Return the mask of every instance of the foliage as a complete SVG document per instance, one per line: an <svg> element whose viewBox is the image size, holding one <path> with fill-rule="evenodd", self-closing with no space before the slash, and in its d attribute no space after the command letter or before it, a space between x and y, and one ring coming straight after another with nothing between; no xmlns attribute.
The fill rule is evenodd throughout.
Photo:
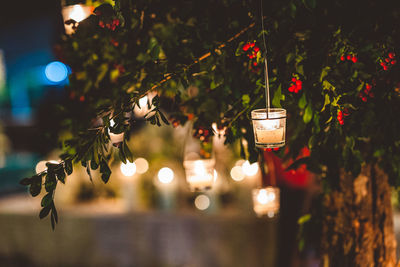
<svg viewBox="0 0 400 267"><path fill-rule="evenodd" d="M262 48L262 33L266 38L273 106L287 108L288 115L287 151L274 152L282 156L295 159L303 147L309 147L310 156L294 162L291 168L303 163L324 178L326 191L335 186L339 169L344 168L357 175L365 162L379 162L395 185L400 181L400 120L396 119L400 111L399 66L396 61L399 44L399 11L388 4L375 1L349 1L297 0L271 1L264 5L265 32L261 31L259 2L234 0L206 1L115 0L114 5L106 4L98 6L90 17L80 23L73 35L64 37L60 48L60 59L71 67L70 85L67 89L71 104L62 107L64 128L73 136L63 142L63 162L53 169L49 166L47 173L23 181L30 186L32 195L36 195L40 179L45 176L45 183L52 194L59 179L56 170L70 168L69 162L81 162L88 170L100 168L103 181L107 182L111 172L108 163L110 156L107 145L110 141L109 133L130 133L133 121L126 116L150 90L158 94L148 105L152 112L145 119L153 124L173 122L174 126L193 120L195 129L207 129L212 132L211 124L215 122L219 128L226 128L226 142L231 143L237 140L247 140L248 147L242 146L242 154L255 161L257 157L249 115L252 109L264 107L263 63L265 54ZM125 162L132 155L125 141L118 145L120 159ZM51 203L48 196L43 204ZM169 113L168 119L161 111ZM116 124L111 127L111 118ZM53 201L51 211L55 210Z"/></svg>

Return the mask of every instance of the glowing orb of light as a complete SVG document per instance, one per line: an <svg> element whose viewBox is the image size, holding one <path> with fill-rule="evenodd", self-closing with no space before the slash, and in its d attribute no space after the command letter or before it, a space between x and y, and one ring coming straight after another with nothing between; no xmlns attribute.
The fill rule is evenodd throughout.
<svg viewBox="0 0 400 267"><path fill-rule="evenodd" d="M160 169L158 173L158 179L161 183L168 184L172 182L174 178L174 173L171 169L167 167L164 167Z"/></svg>
<svg viewBox="0 0 400 267"><path fill-rule="evenodd" d="M198 195L195 199L195 201L194 203L196 208L200 210L204 210L208 208L210 205L210 201L209 197L203 194L200 194L202 195Z"/></svg>
<svg viewBox="0 0 400 267"><path fill-rule="evenodd" d="M49 63L45 68L45 75L47 79L51 82L58 83L63 81L67 78L68 74L68 70L66 66L66 65L61 62L57 61L56 61Z"/></svg>

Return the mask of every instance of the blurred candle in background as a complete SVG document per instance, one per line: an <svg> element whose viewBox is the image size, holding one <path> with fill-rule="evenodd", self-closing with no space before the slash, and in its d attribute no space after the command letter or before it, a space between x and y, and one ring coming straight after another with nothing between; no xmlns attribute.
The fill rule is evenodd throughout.
<svg viewBox="0 0 400 267"><path fill-rule="evenodd" d="M120 168L120 170L122 174L122 196L124 204L126 211L131 212L138 209L139 208L138 191L138 178L136 174L136 164L128 161L125 165L125 163L121 163Z"/></svg>
<svg viewBox="0 0 400 267"><path fill-rule="evenodd" d="M175 208L176 204L176 196L177 184L173 170L167 167L162 167L159 171L157 175L157 179L155 183L160 195L159 202L161 209L166 210L172 210Z"/></svg>

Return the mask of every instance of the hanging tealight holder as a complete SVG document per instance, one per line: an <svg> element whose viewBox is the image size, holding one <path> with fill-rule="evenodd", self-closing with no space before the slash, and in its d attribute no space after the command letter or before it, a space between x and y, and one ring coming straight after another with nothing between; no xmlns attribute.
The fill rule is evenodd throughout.
<svg viewBox="0 0 400 267"><path fill-rule="evenodd" d="M193 126L189 126L189 133L185 145L184 160L183 165L185 170L186 180L191 191L202 191L206 190L211 189L214 183L217 176L214 168L215 166L215 159L213 155L212 146L212 136L209 136L209 130L205 129L198 129L196 134L200 134L202 136L193 137L191 133L193 132L192 127Z"/></svg>
<svg viewBox="0 0 400 267"><path fill-rule="evenodd" d="M266 187L253 189L252 191L253 207L254 211L258 217L267 216L271 218L275 217L278 213L280 208L280 191L278 187L268 186Z"/></svg>
<svg viewBox="0 0 400 267"><path fill-rule="evenodd" d="M251 111L251 116L253 127L255 142L256 147L261 148L274 148L281 147L285 145L286 119L286 110L279 108L271 108L267 109L259 109Z"/></svg>

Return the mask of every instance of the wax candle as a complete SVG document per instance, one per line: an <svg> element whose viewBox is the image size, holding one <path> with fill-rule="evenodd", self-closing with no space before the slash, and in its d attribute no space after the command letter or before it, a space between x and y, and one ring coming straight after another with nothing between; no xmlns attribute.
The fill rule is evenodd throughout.
<svg viewBox="0 0 400 267"><path fill-rule="evenodd" d="M192 191L210 189L215 181L216 175L214 168L215 163L215 159L206 159L202 160L200 159L198 160L188 160L184 161L185 172L186 174L186 179L188 183L191 190Z"/></svg>
<svg viewBox="0 0 400 267"><path fill-rule="evenodd" d="M286 110L282 109L277 109L269 109L268 113L267 115L266 109L253 110L251 114L252 116L253 127L256 146L263 148L271 148L280 147L285 145L285 139L286 117Z"/></svg>

